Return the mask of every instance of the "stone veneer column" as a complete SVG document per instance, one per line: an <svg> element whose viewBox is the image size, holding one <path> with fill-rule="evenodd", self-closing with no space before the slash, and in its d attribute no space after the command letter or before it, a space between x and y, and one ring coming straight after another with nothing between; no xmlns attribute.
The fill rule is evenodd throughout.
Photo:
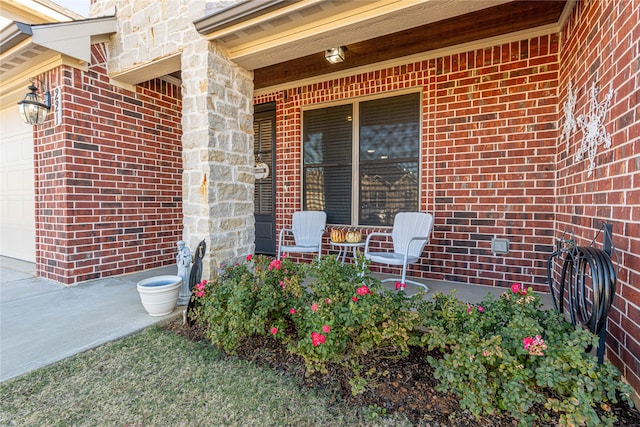
<svg viewBox="0 0 640 427"><path fill-rule="evenodd" d="M203 238L207 245L207 251L203 264L203 278L210 278L220 265L239 261L253 251L255 238L254 216L253 125L253 88L252 73L231 63L215 45L204 40L200 40L187 44L182 53L183 107L183 188L184 238L192 251Z"/></svg>
<svg viewBox="0 0 640 427"><path fill-rule="evenodd" d="M209 278L220 264L238 261L253 251L254 243L253 191L255 178L253 170L253 74L233 64L216 45L205 40L195 29L193 21L231 4L227 1L209 0L96 0L91 8L91 16L100 16L115 7L118 19L118 30L110 43L108 68L112 75L134 68L153 67L154 63L176 54L181 54L182 86L183 204L184 226L183 239L192 251L203 238L208 246L203 265L203 278Z"/></svg>

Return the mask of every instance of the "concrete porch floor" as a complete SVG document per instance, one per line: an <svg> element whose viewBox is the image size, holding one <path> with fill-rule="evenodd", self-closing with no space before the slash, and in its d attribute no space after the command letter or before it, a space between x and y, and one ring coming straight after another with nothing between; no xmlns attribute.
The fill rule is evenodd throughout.
<svg viewBox="0 0 640 427"><path fill-rule="evenodd" d="M147 327L181 315L185 307L178 306L171 315L160 317L149 316L142 306L136 287L137 282L148 277L178 273L175 265L125 275L93 280L75 286L67 287L45 279L35 277L35 264L0 256L0 381L4 381L110 341L129 335ZM447 294L456 288L456 296L464 302L478 303L490 292L497 297L508 289L420 279L430 288L427 299L435 292ZM547 294L540 294L545 308L551 308L551 297ZM406 294L413 295L418 288L408 284ZM395 282L384 284L390 289L395 289ZM375 275L381 279L391 277L384 275Z"/></svg>
<svg viewBox="0 0 640 427"><path fill-rule="evenodd" d="M420 279L410 278L417 282L425 284L429 289L428 293L424 296L428 301L436 291L446 295L456 289L456 297L461 301L474 304L481 302L488 294L492 294L496 299L505 292L510 291L510 289L506 288L478 285L470 285L461 283L426 279ZM536 293L540 298L542 305L542 309L551 309L553 306L551 295L547 293ZM406 291L407 295L412 295L423 288L407 284ZM396 277L391 275L379 274L373 275L381 280L388 278ZM383 285L388 289L395 289L395 282L388 282Z"/></svg>

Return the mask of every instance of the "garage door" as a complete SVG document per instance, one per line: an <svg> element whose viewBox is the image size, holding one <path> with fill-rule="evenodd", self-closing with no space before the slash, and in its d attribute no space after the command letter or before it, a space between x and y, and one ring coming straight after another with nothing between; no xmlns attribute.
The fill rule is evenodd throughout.
<svg viewBox="0 0 640 427"><path fill-rule="evenodd" d="M0 255L35 262L35 220L34 187L33 132L33 127L25 124L18 115L18 107L12 104L9 108L0 110L0 217Z"/></svg>

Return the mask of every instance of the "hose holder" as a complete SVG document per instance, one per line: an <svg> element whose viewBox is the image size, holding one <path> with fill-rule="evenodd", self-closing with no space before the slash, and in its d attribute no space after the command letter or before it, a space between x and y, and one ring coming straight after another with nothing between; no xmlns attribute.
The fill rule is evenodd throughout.
<svg viewBox="0 0 640 427"><path fill-rule="evenodd" d="M565 297L568 304L568 311L574 327L579 323L600 337L597 352L598 362L603 363L605 346L607 317L615 295L619 264L618 259L612 239L612 224L604 223L589 246L576 246L574 237L566 238L567 233L566 229L562 238L557 240L557 250L549 256L547 268L547 275L554 309L564 315L564 305ZM559 284L556 292L552 276L552 269L553 259L564 254ZM604 229L603 249L596 248L596 241L599 235ZM615 255L618 267L614 268L611 257Z"/></svg>

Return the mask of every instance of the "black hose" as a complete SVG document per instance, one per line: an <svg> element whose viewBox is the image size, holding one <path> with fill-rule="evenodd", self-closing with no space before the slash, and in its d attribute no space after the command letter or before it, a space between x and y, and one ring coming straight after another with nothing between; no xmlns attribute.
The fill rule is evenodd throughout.
<svg viewBox="0 0 640 427"><path fill-rule="evenodd" d="M560 247L560 242L558 249L550 255L547 267L548 284L550 288L554 309L560 313L564 312L563 307L566 287L569 314L573 325L580 324L587 327L591 332L601 337L601 344L598 349L598 359L602 362L604 351L603 337L606 332L606 327L608 312L613 302L617 279L617 274L610 257L608 253L603 250L592 247L575 247L571 244L569 249ZM564 252L566 253L563 262L557 294L554 288L554 283L552 279L552 263L554 259Z"/></svg>

